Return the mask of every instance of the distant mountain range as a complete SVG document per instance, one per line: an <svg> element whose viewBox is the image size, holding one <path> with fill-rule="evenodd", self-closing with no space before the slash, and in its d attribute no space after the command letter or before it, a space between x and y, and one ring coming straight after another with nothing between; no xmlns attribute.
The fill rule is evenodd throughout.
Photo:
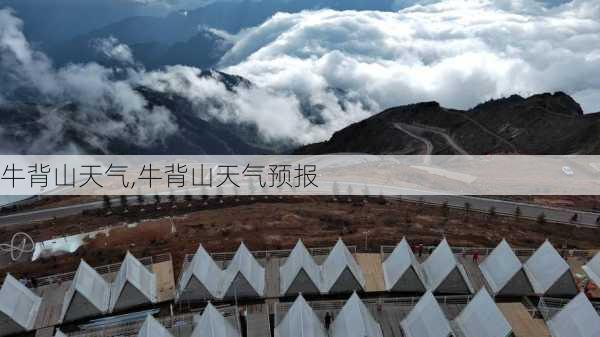
<svg viewBox="0 0 600 337"><path fill-rule="evenodd" d="M62 0L52 1L54 7L41 4L39 0L0 0L0 8L7 5L17 9L17 15L21 16L25 22L25 31L29 38L60 66L68 63L93 61L105 63L101 56L94 52L90 42L99 38L113 37L130 46L136 59L151 69L166 65L180 64L206 68L214 67L222 55L227 51L221 38L208 32L209 27L232 33L236 33L245 28L259 25L278 12L297 12L308 9L329 8L343 10L392 10L396 1L390 0L270 0L218 1L196 9L184 11L172 11L157 15L157 9L145 9L138 5L126 4L132 1L107 0L106 4L96 1L86 1L91 9L96 9L96 16L70 0ZM58 10L61 6L65 8L74 8L80 15ZM33 11L37 3L39 11ZM115 8L114 13L107 8ZM53 22L53 26L48 25L48 21Z"/></svg>
<svg viewBox="0 0 600 337"><path fill-rule="evenodd" d="M270 154L276 151L288 151L292 145L266 143L258 134L257 129L250 125L226 124L213 119L205 119L195 106L188 100L180 96L160 92L141 86L136 89L148 103L149 110L156 106L167 108L173 114L177 132L153 144L136 145L131 140L116 136L110 139L102 139L104 144L99 144L89 135L95 131L93 125L83 125L75 119L65 119L63 129L58 139L53 139L57 149L66 149L73 145L82 153L91 154L168 155L181 154L217 154L221 155L238 154ZM53 109L60 109L69 113L77 113L79 107L72 103L58 107L44 106L34 98L32 99L23 99L18 103L0 106L0 115L5 117L0 123L3 144L17 144L14 148L30 143L38 138L40 131L46 127L41 117L44 112ZM229 91L239 86L248 86L253 85L243 78L213 71L203 71L199 77L211 77L223 83ZM26 154L48 154L49 149L31 147L24 150ZM112 117L118 121L118 116Z"/></svg>
<svg viewBox="0 0 600 337"><path fill-rule="evenodd" d="M524 98L516 95L501 99L488 101L469 110L457 110L444 108L436 102L430 102L408 105L389 109L360 122L351 125L335 133L328 141L304 146L296 150L295 154L358 153L383 154L572 154L600 154L600 113L583 114L581 107L569 96L561 92L551 94L546 93Z"/></svg>
<svg viewBox="0 0 600 337"><path fill-rule="evenodd" d="M103 54L94 49L92 41L109 36L118 37L119 41L126 43L131 50L136 62L143 64L147 69L155 69L169 65L185 65L205 69L213 68L230 47L230 43L207 29L200 29L196 28L184 31L170 42L171 37L166 31L155 35L151 30L138 34L134 33L135 29L123 28L122 33L117 30L113 31L108 29L103 32L94 32L71 40L63 44L59 44L47 51L57 65L63 65L70 63L84 63L92 61L111 66L113 61L105 58ZM152 21L158 18L146 17L142 20L131 24L144 26L146 20ZM181 40L184 35L187 39Z"/></svg>
<svg viewBox="0 0 600 337"><path fill-rule="evenodd" d="M76 122L65 127L58 146L73 144L83 152L90 154L198 154L231 155L290 153L301 155L311 155L339 153L397 154L409 155L420 154L446 155L451 154L534 154L539 155L562 154L600 154L600 113L584 114L579 105L569 96L561 92L540 94L525 98L515 95L501 99L488 101L468 110L446 109L436 102L427 102L391 108L336 132L328 141L302 146L295 149L292 143L265 142L254 126L220 122L214 119L205 119L197 112L198 107L183 97L163 93L144 87L137 87L137 91L145 98L150 107L161 106L169 109L174 116L178 131L157 143L141 146L120 137L106 140L107 146L98 147L96 143L88 140L89 126L81 125ZM3 125L22 125L18 127L5 128L2 138L7 143L26 143L28 139L34 138L41 126L38 121L43 109L37 104L20 103L12 106L0 108L0 115L6 116ZM210 76L220 80L230 90L243 86L254 85L241 77L206 71L199 76ZM77 106L69 105L60 108L77 112ZM310 115L312 109L308 106L305 115ZM37 154L35 149L30 149L27 154Z"/></svg>
<svg viewBox="0 0 600 337"><path fill-rule="evenodd" d="M218 0L178 1L184 4L197 4L197 8L174 10L180 6L168 7L157 5L161 2L112 0L54 0L50 1L30 0L0 0L0 8L12 7L25 22L24 30L29 40L48 55L60 66L72 62L106 62L91 47L90 41L100 38L114 37L130 46L136 59L151 69L167 65L180 64L208 68L214 67L226 50L220 38L207 32L207 28L213 28L236 34L243 29L259 25L278 12L296 13L301 11L327 8L338 10L368 10L393 11L419 3L427 3L427 0ZM542 0L549 5L559 4L568 0Z"/></svg>

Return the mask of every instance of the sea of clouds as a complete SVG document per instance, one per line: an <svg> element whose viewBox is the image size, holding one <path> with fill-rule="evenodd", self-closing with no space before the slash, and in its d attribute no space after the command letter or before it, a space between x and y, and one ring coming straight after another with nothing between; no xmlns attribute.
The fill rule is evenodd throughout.
<svg viewBox="0 0 600 337"><path fill-rule="evenodd" d="M11 104L16 92L25 88L39 96L39 102L48 106L42 116L44 128L32 136L27 147L50 151L73 151L59 140L67 128L81 130L101 149L109 139L124 139L136 144L152 144L178 131L173 112L159 106L149 109L146 100L133 88L143 85L160 92L184 96L196 105L199 117L225 122L255 125L262 136L271 141L284 140L301 144L324 140L337 130L389 107L433 99L450 108L468 108L486 100L514 94L526 95L543 92L564 91L574 96L586 112L600 111L600 3L596 0L575 0L564 5L548 8L532 0L446 0L439 2L417 5L395 12L317 10L293 14L279 13L261 25L227 37L233 46L218 65L219 70L249 79L254 85L228 90L218 78L199 77L200 69L177 65L150 72L136 62L129 48L112 37L91 42L98 52L122 65L108 68L95 63L73 64L59 68L28 42L22 31L24 24L11 9L0 9L0 105ZM305 105L319 108L318 122L306 115ZM17 145L4 142L0 151L14 152ZM79 107L76 112L59 106L75 102ZM0 122L0 138L7 127Z"/></svg>

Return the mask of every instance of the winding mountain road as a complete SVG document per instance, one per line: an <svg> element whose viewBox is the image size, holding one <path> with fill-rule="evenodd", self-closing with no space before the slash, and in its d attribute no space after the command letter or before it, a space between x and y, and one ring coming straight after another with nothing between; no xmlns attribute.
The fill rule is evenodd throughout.
<svg viewBox="0 0 600 337"><path fill-rule="evenodd" d="M421 132L427 132L435 134L441 136L449 146L453 148L456 153L460 155L469 155L469 153L452 138L445 130L438 128L425 125L421 125L398 123L394 123L394 127L402 131L412 137L426 144L427 150L428 151L427 155L431 155L433 153L434 147L433 143L428 139L422 136L416 134L409 129L418 130Z"/></svg>
<svg viewBox="0 0 600 337"><path fill-rule="evenodd" d="M418 135L408 130L408 125L401 123L394 123L394 127L399 130L405 133L411 137L416 139L423 143L425 146L425 151L424 155L430 155L433 153L434 147L433 143L428 139L424 137Z"/></svg>

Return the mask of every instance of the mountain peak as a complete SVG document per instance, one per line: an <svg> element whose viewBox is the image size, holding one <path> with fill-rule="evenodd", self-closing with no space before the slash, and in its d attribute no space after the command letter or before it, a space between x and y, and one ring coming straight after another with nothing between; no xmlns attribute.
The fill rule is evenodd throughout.
<svg viewBox="0 0 600 337"><path fill-rule="evenodd" d="M544 93L538 94L525 98L519 95L512 95L508 97L497 99L493 99L476 106L471 110L476 111L502 109L516 110L521 112L526 111L532 111L533 109L550 112L567 116L571 116L580 117L584 115L582 108L573 98L564 92L559 91L554 93Z"/></svg>
<svg viewBox="0 0 600 337"><path fill-rule="evenodd" d="M530 97L525 100L529 103L537 105L539 107L553 111L551 112L567 115L580 117L584 115L584 113L580 105L570 96L563 92L559 91L554 93L544 93L536 95Z"/></svg>
<svg viewBox="0 0 600 337"><path fill-rule="evenodd" d="M600 127L600 119L590 118L582 118L583 112L579 104L564 92L538 94L525 98L518 95L488 101L468 110L445 109L436 102L426 102L395 107L338 131L329 141L317 144L312 144L296 150L296 154L353 153L392 154L489 154L493 153L538 154L598 153L600 149L600 142L597 138L597 131Z"/></svg>

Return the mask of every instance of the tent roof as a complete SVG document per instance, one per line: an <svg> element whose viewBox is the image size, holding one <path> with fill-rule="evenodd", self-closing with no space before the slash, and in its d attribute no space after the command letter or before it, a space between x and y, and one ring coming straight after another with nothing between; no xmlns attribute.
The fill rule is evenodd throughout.
<svg viewBox="0 0 600 337"><path fill-rule="evenodd" d="M449 336L452 332L452 330L449 322L431 291L429 291L423 295L416 305L400 324L406 337L432 337Z"/></svg>
<svg viewBox="0 0 600 337"><path fill-rule="evenodd" d="M398 281L409 268L412 267L423 284L425 284L424 276L421 267L408 243L404 237L401 241L383 263L385 286L386 290L391 290Z"/></svg>
<svg viewBox="0 0 600 337"><path fill-rule="evenodd" d="M380 325L373 317L367 308L355 292L346 303L338 314L333 323L333 332L332 337L383 337L382 331Z"/></svg>
<svg viewBox="0 0 600 337"><path fill-rule="evenodd" d="M325 331L321 321L305 300L302 295L299 295L294 302L283 319L276 328L275 335L277 337L327 337L327 333Z"/></svg>
<svg viewBox="0 0 600 337"><path fill-rule="evenodd" d="M12 320L25 330L30 330L32 329L40 307L42 299L21 283L11 275L7 274L3 284L0 290L0 312L2 313Z"/></svg>
<svg viewBox="0 0 600 337"><path fill-rule="evenodd" d="M488 284L492 290L494 294L499 293L506 285L522 268L522 264L508 243L503 239L497 247L482 262L479 267Z"/></svg>
<svg viewBox="0 0 600 337"><path fill-rule="evenodd" d="M455 268L457 267L465 283L471 288L471 285L462 268L458 263L455 256L450 247L445 237L422 265L429 290L435 291L440 285Z"/></svg>
<svg viewBox="0 0 600 337"><path fill-rule="evenodd" d="M545 294L551 287L558 280L570 269L568 264L560 255L547 239L524 264L524 269L536 294Z"/></svg>
<svg viewBox="0 0 600 337"><path fill-rule="evenodd" d="M185 289L189 283L192 276L202 283L208 292L215 298L221 298L221 284L223 273L211 256L204 248L201 244L200 244L192 260L183 273L179 281L178 288L178 294L181 294Z"/></svg>
<svg viewBox="0 0 600 337"><path fill-rule="evenodd" d="M145 320L140 329L137 336L140 337L172 337L172 334L160 323L156 319L150 315L148 315Z"/></svg>
<svg viewBox="0 0 600 337"><path fill-rule="evenodd" d="M83 260L81 261L74 278L69 289L65 295L65 299L63 305L61 318L63 319L69 308L72 300L76 293L78 293L89 301L99 311L104 313L108 311L110 294L110 286L96 270L90 266Z"/></svg>
<svg viewBox="0 0 600 337"><path fill-rule="evenodd" d="M222 314L210 303L208 303L197 324L193 331L191 337L240 337L238 330L228 322Z"/></svg>
<svg viewBox="0 0 600 337"><path fill-rule="evenodd" d="M599 252L584 266L582 267L585 272L592 281L598 286L600 286L600 252Z"/></svg>
<svg viewBox="0 0 600 337"><path fill-rule="evenodd" d="M365 284L365 280L362 272L356 261L342 240L339 239L320 268L322 268L323 286L322 291L327 292L332 288L339 277L347 267L354 277L363 288Z"/></svg>
<svg viewBox="0 0 600 337"><path fill-rule="evenodd" d="M461 330L463 337L506 337L512 332L512 328L503 315L492 298L490 296L484 286L474 297L455 320L456 326Z"/></svg>
<svg viewBox="0 0 600 337"><path fill-rule="evenodd" d="M110 311L114 309L124 288L128 282L141 292L148 300L149 302L156 303L156 276L151 272L138 260L131 254L127 252L126 256L114 281L111 288Z"/></svg>
<svg viewBox="0 0 600 337"><path fill-rule="evenodd" d="M225 271L223 279L222 288L223 294L229 288L239 272L241 273L260 297L264 295L265 281L265 269L260 265L242 241L231 262Z"/></svg>
<svg viewBox="0 0 600 337"><path fill-rule="evenodd" d="M546 322L553 337L595 337L600 336L600 317L592 305L587 298L584 293L581 293L572 300L559 312L551 319Z"/></svg>
<svg viewBox="0 0 600 337"><path fill-rule="evenodd" d="M304 270L308 276L319 289L321 288L321 270L320 268L304 245L300 239L285 262L280 268L281 286L281 293L284 294L293 282L300 271Z"/></svg>

